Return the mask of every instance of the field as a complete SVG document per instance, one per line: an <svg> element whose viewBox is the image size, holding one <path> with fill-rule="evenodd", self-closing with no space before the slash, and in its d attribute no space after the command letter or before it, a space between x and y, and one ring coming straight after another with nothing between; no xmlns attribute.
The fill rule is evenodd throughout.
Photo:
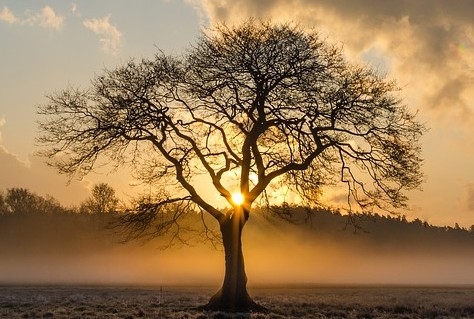
<svg viewBox="0 0 474 319"><path fill-rule="evenodd" d="M103 287L95 286L83 287L61 286L2 286L0 290L0 318L167 318L187 318L191 319L222 318L253 318L257 319L278 318L417 318L474 318L474 287L449 287L445 288L427 287L334 287L252 288L250 292L254 299L269 309L268 313L230 314L219 312L203 312L195 308L205 303L215 289L198 287L189 288L181 287Z"/></svg>

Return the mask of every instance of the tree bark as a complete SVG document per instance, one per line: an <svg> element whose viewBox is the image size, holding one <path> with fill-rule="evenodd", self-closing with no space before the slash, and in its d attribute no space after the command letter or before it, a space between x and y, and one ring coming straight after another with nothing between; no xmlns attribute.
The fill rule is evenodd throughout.
<svg viewBox="0 0 474 319"><path fill-rule="evenodd" d="M241 235L248 215L242 208L234 209L234 214L228 214L224 220L220 224L220 229L223 241L225 256L225 275L222 287L210 300L204 308L208 310L220 310L232 312L264 311L265 308L255 303L249 295L247 291L247 277L245 271L244 259L242 249Z"/></svg>

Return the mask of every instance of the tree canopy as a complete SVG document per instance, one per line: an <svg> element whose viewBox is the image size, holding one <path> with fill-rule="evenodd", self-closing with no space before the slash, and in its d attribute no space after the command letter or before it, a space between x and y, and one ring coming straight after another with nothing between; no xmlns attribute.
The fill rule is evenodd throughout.
<svg viewBox="0 0 474 319"><path fill-rule="evenodd" d="M159 52L153 59L133 60L119 68L105 71L94 79L90 88L83 90L70 88L49 96L50 103L41 106L40 113L47 117L40 124L42 134L38 141L47 146L44 154L55 159L55 164L63 173L85 175L94 167L100 155L105 155L117 166L127 163L140 164L139 176L148 181L159 181L168 194L177 194L196 203L216 217L220 214L206 201L193 183L193 177L207 173L218 193L230 199L230 190L223 183L223 176L236 170L240 178L240 190L249 202L254 202L274 180L289 186L304 198L313 201L321 187L339 180L347 184L351 198L363 206L391 204L400 207L406 198L402 191L418 186L421 181L419 138L423 129L399 98L396 83L385 80L375 71L365 66L351 65L345 60L339 47L329 44L317 34L286 24L276 26L269 23L249 22L236 28L222 25L204 35L190 50L180 56L169 56ZM361 175L369 176L372 180L368 183Z"/></svg>

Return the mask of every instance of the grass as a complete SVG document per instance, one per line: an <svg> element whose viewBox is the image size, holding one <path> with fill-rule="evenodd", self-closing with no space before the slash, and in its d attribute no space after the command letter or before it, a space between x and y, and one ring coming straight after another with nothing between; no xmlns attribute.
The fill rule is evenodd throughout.
<svg viewBox="0 0 474 319"><path fill-rule="evenodd" d="M241 313L231 314L223 312L207 312L196 310L197 306L204 304L213 293L213 289L198 287L192 288L174 287L159 288L119 287L67 287L51 286L45 287L31 286L0 286L0 318L79 318L94 319L98 318L131 319L140 318L237 319L338 318L351 319L374 318L398 318L402 319L425 318L474 318L474 288L460 287L437 288L433 287L319 287L293 288L255 288L250 291L257 302L269 309L269 313Z"/></svg>

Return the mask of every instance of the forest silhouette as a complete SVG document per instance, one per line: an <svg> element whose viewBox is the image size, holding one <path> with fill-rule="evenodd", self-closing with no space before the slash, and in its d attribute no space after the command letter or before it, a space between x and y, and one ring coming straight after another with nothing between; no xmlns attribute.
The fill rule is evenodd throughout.
<svg viewBox="0 0 474 319"><path fill-rule="evenodd" d="M202 225L201 215L194 212L187 213L182 227L190 230L181 234L183 240L174 244L182 244L163 251L158 250L167 246L171 237L166 237L132 240L123 245L125 237L113 227L122 216L124 207L106 213L88 210L78 207L65 207L52 197L43 197L24 189L10 189L0 195L0 253L5 271L0 266L0 282L9 283L35 281L35 271L38 271L37 283L90 283L106 273L108 268L117 269L121 267L141 271L154 255L174 255L178 264L186 264L187 253L191 253L191 258L201 259L214 254L222 248L210 239L204 240L192 229L193 224L198 228ZM468 229L457 226L435 226L419 219L409 220L402 215L381 215L373 213L344 214L336 210L320 209L309 210L302 207L285 205L271 208L256 208L254 217L246 232L246 236L255 248L250 253L260 257L252 257L255 263L267 263L267 267L276 267L280 255L296 254L293 248L277 247L282 249L282 253L271 253L273 242L277 246L288 245L292 247L302 246L300 255L306 254L310 264L314 258L323 260L335 255L334 250L346 261L363 260L368 266L375 257L374 268L380 266L380 260L386 259L388 264L404 259L407 268L420 268L434 260L443 261L465 259L463 265L474 257L474 228ZM30 200L20 204L7 197L19 193ZM72 268L66 274L55 276L54 267ZM84 275L84 266L89 273L93 268L102 269L91 279ZM122 280L115 283L133 283L134 277L119 276ZM23 277L13 270L19 266L28 274ZM466 273L467 279L455 279L455 283L471 283L468 279L470 275ZM146 283L147 279L144 273L138 280L140 284ZM40 273L42 268L47 269L48 276L42 278ZM455 267L452 271L454 276L460 276L459 269ZM272 282L267 278L257 278L257 282ZM94 260L94 266L87 266L86 260ZM114 284L114 278L108 278L105 283ZM438 265L439 269L445 268L449 274L449 266ZM155 278L149 275L150 283L156 283ZM15 211L8 203L17 203ZM204 275L201 280L214 282ZM199 269L182 271L199 273ZM317 247L315 251L307 250L313 246ZM321 267L332 268L322 262ZM340 277L341 284L348 277ZM90 203L92 197L82 203ZM299 284L305 279L297 278ZM356 283L358 278L349 278ZM279 277L278 282L287 280ZM14 273L19 277L7 275ZM429 260L422 263L422 259Z"/></svg>

